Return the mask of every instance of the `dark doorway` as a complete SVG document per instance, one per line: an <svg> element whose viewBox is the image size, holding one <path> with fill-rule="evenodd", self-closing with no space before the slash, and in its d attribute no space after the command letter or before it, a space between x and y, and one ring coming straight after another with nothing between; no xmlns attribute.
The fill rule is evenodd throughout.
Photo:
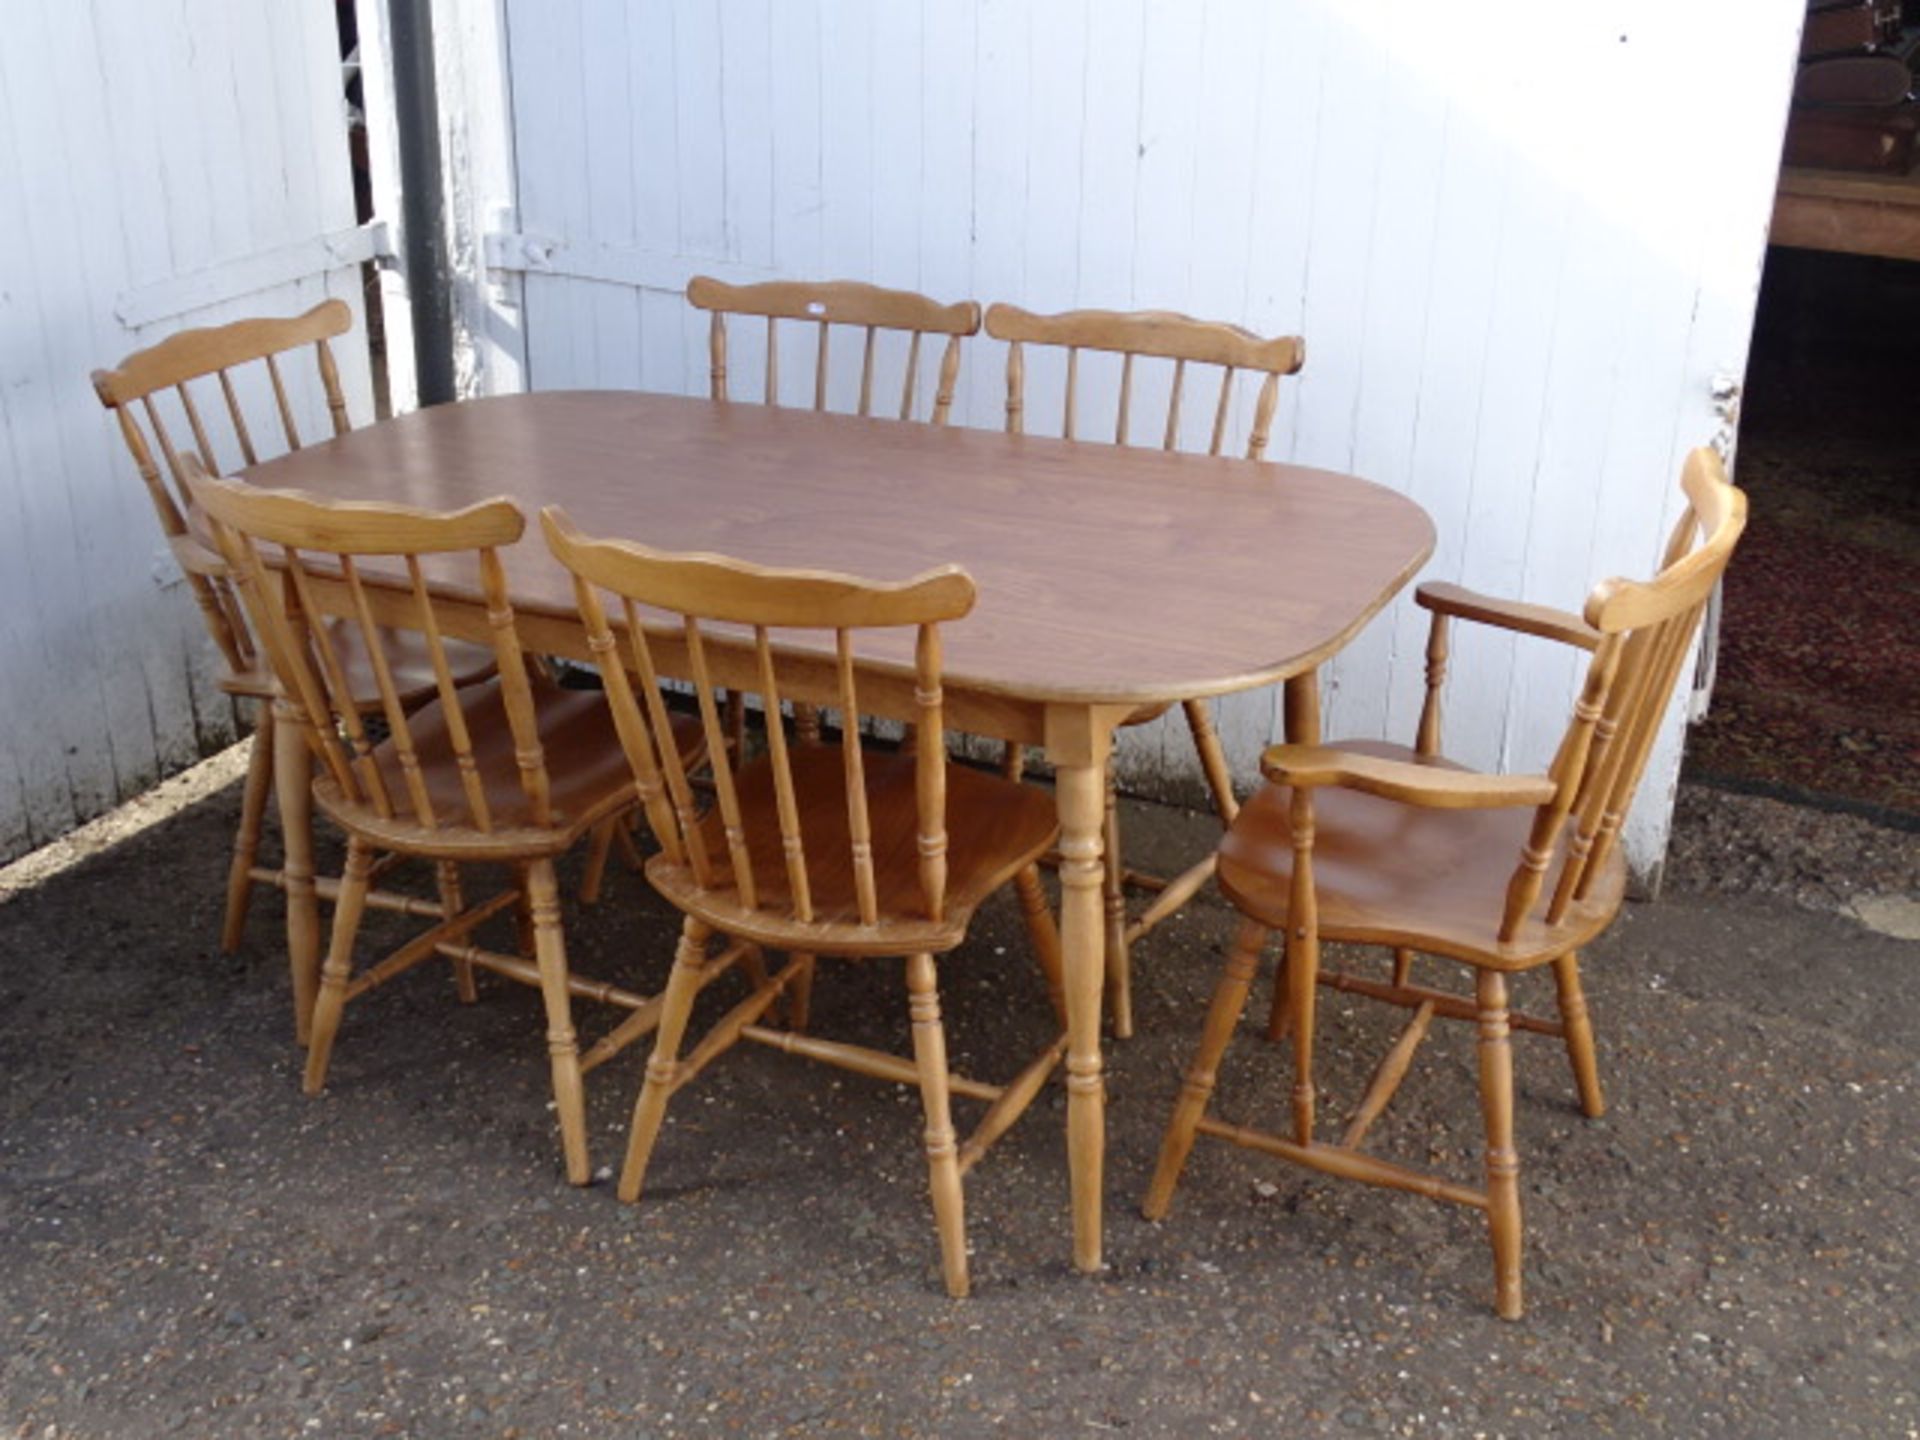
<svg viewBox="0 0 1920 1440"><path fill-rule="evenodd" d="M1745 397L1737 475L1751 499L1750 530L1726 580L1720 667L1710 715L1689 740L1687 778L1851 810L1920 830L1920 264L1776 247L1767 260Z"/></svg>

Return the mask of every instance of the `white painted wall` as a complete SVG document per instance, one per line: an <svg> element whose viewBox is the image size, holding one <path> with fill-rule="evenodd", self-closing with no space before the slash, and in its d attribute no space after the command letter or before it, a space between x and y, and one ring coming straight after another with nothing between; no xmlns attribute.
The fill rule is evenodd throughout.
<svg viewBox="0 0 1920 1440"><path fill-rule="evenodd" d="M495 168L496 204L536 243L533 274L496 284L504 342L475 366L475 385L601 387L701 392L704 330L678 292L689 273L847 277L1033 307L1166 307L1308 338L1308 367L1283 401L1273 457L1354 472L1409 493L1436 517L1440 544L1427 575L1573 608L1601 574L1648 571L1671 521L1680 456L1715 433L1711 379L1743 372L1800 18L1801 0L1686 5L1643 0L1546 7L1528 0L1140 0L926 0L922 5L798 0L447 0L470 23L505 31L514 164ZM1447 748L1477 766L1540 767L1564 726L1575 677L1573 657L1485 632L1458 641ZM1401 602L1332 666L1328 734L1410 736L1420 695L1424 614ZM1629 853L1644 870L1662 853L1681 738L1677 707L1628 832ZM984 339L970 350L955 418L1000 425L1002 352ZM1242 772L1275 731L1273 694L1223 701L1220 723ZM1180 731L1128 736L1123 762L1137 783L1191 764Z"/></svg>
<svg viewBox="0 0 1920 1440"><path fill-rule="evenodd" d="M354 227L332 5L323 0L99 0L93 4L0 3L0 361L0 861L13 856L135 793L234 734L233 710L213 686L214 656L116 430L93 396L88 373L176 329L258 313L296 313L333 294L359 308L358 269L332 267L320 238ZM364 343L336 345L356 424L373 415Z"/></svg>

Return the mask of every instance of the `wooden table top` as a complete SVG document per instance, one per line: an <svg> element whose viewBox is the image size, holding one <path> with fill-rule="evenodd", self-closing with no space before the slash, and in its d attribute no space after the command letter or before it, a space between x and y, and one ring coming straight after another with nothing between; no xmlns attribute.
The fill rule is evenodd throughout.
<svg viewBox="0 0 1920 1440"><path fill-rule="evenodd" d="M950 561L966 567L980 589L975 612L943 629L947 683L1025 700L1141 704L1231 692L1305 672L1338 649L1416 573L1434 547L1433 525L1417 503L1372 482L1308 468L633 392L547 392L489 398L417 411L248 469L251 483L446 510L504 494L528 512L528 535L504 557L517 607L572 616L571 582L540 539L537 509L558 502L588 534L620 535L661 549L717 551L767 565L817 568L897 580Z"/></svg>

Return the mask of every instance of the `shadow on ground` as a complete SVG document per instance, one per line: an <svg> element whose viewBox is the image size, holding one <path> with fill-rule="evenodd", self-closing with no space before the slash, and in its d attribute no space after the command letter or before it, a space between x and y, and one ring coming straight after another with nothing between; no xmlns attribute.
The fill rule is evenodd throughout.
<svg viewBox="0 0 1920 1440"><path fill-rule="evenodd" d="M676 1102L642 1206L559 1182L537 997L497 981L461 1008L443 971L421 970L349 1008L326 1097L302 1097L272 895L261 898L242 955L215 952L221 875L238 792L232 787L0 907L0 1433L26 1437L193 1435L593 1436L1351 1433L1457 1435L1914 1435L1917 1425L1920 945L1874 934L1838 912L1852 877L1912 889L1915 837L1737 796L1689 794L1663 900L1629 908L1587 967L1612 1112L1582 1121L1554 1041L1518 1040L1529 1315L1518 1325L1497 1321L1478 1216L1406 1196L1341 1185L1203 1141L1167 1223L1147 1225L1135 1208L1232 919L1216 901L1199 903L1138 954L1139 1039L1111 1048L1106 1274L1069 1272L1060 1090L1047 1094L969 1182L977 1295L955 1304L939 1291L914 1096L760 1050L736 1052ZM1007 1075L1046 1038L1047 1011L1011 908L1001 903L942 973L958 1065L988 1078ZM1372 1146L1473 1174L1479 1135L1470 1034L1454 1026L1429 1044ZM674 925L635 876L573 927L580 968L650 990L664 976ZM822 1031L904 1046L907 1019L897 965L828 969L816 1005ZM1358 1095L1392 1022L1330 994L1324 1043L1336 1113ZM1223 1069L1223 1113L1268 1122L1287 1112L1282 1058L1247 1027ZM644 1058L634 1051L589 1078L595 1164L614 1164ZM1131 846L1178 856L1206 843L1207 821L1143 806L1129 820Z"/></svg>

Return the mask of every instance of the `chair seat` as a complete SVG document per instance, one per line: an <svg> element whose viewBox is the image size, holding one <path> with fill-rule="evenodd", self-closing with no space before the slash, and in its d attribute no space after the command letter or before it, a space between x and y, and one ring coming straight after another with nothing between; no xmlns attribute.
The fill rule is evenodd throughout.
<svg viewBox="0 0 1920 1440"><path fill-rule="evenodd" d="M940 953L960 944L974 908L1052 845L1058 826L1050 794L969 767L947 765L948 876L943 921L926 920L919 880L914 756L868 751L865 764L879 923L860 923L852 867L844 760L839 746L800 746L790 752L815 920L805 923L770 917L768 909L791 909L791 890L779 832L772 764L763 756L735 775L760 908L743 907L733 883L722 822L717 808L702 821L701 833L722 884L702 891L690 868L656 855L647 866L648 878L671 903L724 932L780 950L833 955Z"/></svg>
<svg viewBox="0 0 1920 1440"><path fill-rule="evenodd" d="M343 826L382 849L447 858L481 859L494 852L517 859L563 852L595 823L635 802L635 780L602 692L567 690L536 681L533 690L538 732L548 775L553 825L537 826L521 785L501 682L496 678L462 691L462 709L491 819L492 829L445 827L431 832L415 823L397 747L390 738L375 747L373 754L397 814L391 820L345 797L332 779L322 773L313 787L316 802ZM425 789L437 816L467 818L468 806L442 703L438 699L412 716L411 731ZM690 765L704 750L699 723L691 716L674 716L672 734Z"/></svg>
<svg viewBox="0 0 1920 1440"><path fill-rule="evenodd" d="M1532 807L1466 810L1426 809L1330 785L1315 791L1312 861L1320 933L1327 939L1415 948L1501 969L1527 969L1583 944L1605 927L1624 894L1625 870L1617 847L1611 851L1593 892L1556 926L1544 925L1539 904L1514 938L1503 943L1497 934L1506 892L1536 813ZM1218 876L1223 891L1242 910L1272 929L1286 929L1293 865L1290 787L1267 784L1246 802L1220 845ZM1335 748L1412 763L1462 770L1450 760L1417 757L1409 748L1384 742L1335 742ZM1564 862L1564 848L1550 866L1542 894L1550 898Z"/></svg>
<svg viewBox="0 0 1920 1440"><path fill-rule="evenodd" d="M417 631L382 628L380 637L392 680L403 706L409 708L435 695L436 679L424 636ZM348 680L351 692L361 713L376 713L383 707L375 675L357 623L341 617L328 622L328 634ZM488 677L496 668L491 648L449 638L444 641L445 655L455 686L465 686ZM250 670L223 675L218 684L226 694L268 700L275 694L271 667L263 660Z"/></svg>

